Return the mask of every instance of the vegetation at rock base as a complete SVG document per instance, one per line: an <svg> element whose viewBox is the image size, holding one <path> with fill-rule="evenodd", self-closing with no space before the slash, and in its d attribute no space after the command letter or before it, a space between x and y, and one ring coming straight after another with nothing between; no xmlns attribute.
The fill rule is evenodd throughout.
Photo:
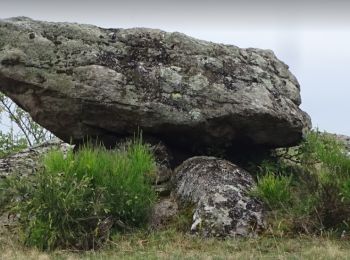
<svg viewBox="0 0 350 260"><path fill-rule="evenodd" d="M290 190L291 180L290 176L282 176L274 174L274 171L270 169L269 165L264 165L264 176L258 176L258 186L255 192L256 196L261 198L271 208L278 208L287 206L290 204L292 195Z"/></svg>
<svg viewBox="0 0 350 260"><path fill-rule="evenodd" d="M269 215L270 231L274 233L291 234L299 233L314 234L321 234L326 231L333 231L339 233L350 230L350 158L343 144L339 142L336 138L328 134L315 131L311 131L307 136L305 141L300 146L288 149L284 149L276 151L273 157L265 161L260 165L257 178L258 182L257 187L252 193L264 201L269 208Z"/></svg>
<svg viewBox="0 0 350 260"><path fill-rule="evenodd" d="M257 187L250 193L266 203L268 215L268 228L259 238L239 239L204 239L187 234L191 217L186 212L180 213L166 231L146 232L147 218L156 196L150 184L150 180L155 170L155 163L152 155L147 146L137 140L116 151L108 151L104 148L87 145L76 153L53 151L43 158L44 169L32 178L22 179L15 176L0 181L0 212L11 208L13 213L20 214L20 243L17 236L9 238L0 231L0 256L9 259L17 259L45 257L54 259L77 258L99 259L120 258L227 258L240 259L261 258L346 259L350 257L349 252L350 247L347 240L350 229L350 162L349 155L343 144L329 134L312 131L299 146L286 149L278 149L273 151L270 157L255 165L250 172L256 175ZM102 249L93 252L79 251L87 249ZM50 253L42 253L41 250L50 250ZM343 232L345 240L339 240Z"/></svg>
<svg viewBox="0 0 350 260"><path fill-rule="evenodd" d="M109 238L110 234L122 231L129 231L144 226L148 219L156 195L151 185L151 178L155 170L155 162L149 149L139 139L116 151L109 151L104 148L90 145L86 145L77 152L69 151L66 155L61 151L51 151L44 158L44 169L31 178L11 179L10 184L12 192L12 198L17 199L14 203L13 213L20 215L20 229L23 236L23 241L27 245L36 247L41 250L51 250L57 248L82 249L91 249L99 247Z"/></svg>
<svg viewBox="0 0 350 260"><path fill-rule="evenodd" d="M113 144L117 138L128 135L136 125L147 130L153 137L177 146L179 155L187 148L194 156L199 155L195 148L206 150L218 157L228 158L241 167L245 167L233 153L238 152L249 163L245 151L253 157L268 147L281 147L299 142L302 133L311 126L311 118L299 108L301 101L299 84L287 65L278 59L271 51L205 42L182 34L139 28L129 30L100 28L95 26L66 23L41 22L22 17L1 20L0 27L1 81L0 88L18 103L20 108L0 92L0 115L5 114L10 120L7 132L0 132L0 157L14 153L24 148L47 140L51 134L31 119L30 114L40 123L66 141L70 139L77 143L86 135L95 136ZM250 198L254 196L266 203L268 229L256 238L205 238L189 235L190 227L196 219L197 204L184 208L176 207L176 211L164 225L165 231L154 231L146 226L156 195L151 185L156 164L148 147L137 141L113 151L89 145L76 152L51 151L43 160L43 167L29 167L35 175L13 174L8 158L0 161L4 166L0 181L0 259L25 258L167 258L233 258L237 259L256 258L350 258L348 239L350 220L350 158L343 145L329 135L316 132L310 133L298 147L275 150L263 161L253 165L251 173L256 177L257 184L254 190L232 186L228 178L218 182L217 190L225 190L228 185ZM205 210L220 203L232 209L236 202L243 208L234 212L228 210L212 211L215 219L230 232L235 221L243 227L244 214L252 209L262 210L260 201L258 207L234 193L225 192L224 196L213 196L210 190L200 197L207 199L208 204L202 204ZM3 232L3 217L14 218L14 232ZM188 191L215 186L212 181L193 185ZM207 171L209 176L214 176L214 167L223 168L231 178L233 170L222 166L214 166ZM213 231L215 226L204 222L206 215L196 223ZM247 222L256 227L258 217L255 213ZM174 187L165 181L156 188ZM243 187L249 182L233 181ZM177 161L182 161L188 155L182 155Z"/></svg>

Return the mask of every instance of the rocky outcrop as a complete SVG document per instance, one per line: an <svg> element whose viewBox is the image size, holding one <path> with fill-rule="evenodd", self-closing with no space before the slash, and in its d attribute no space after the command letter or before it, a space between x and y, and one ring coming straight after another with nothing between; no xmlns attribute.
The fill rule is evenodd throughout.
<svg viewBox="0 0 350 260"><path fill-rule="evenodd" d="M34 120L67 142L79 143L85 136L98 137L107 143L112 142L119 138L132 134L140 127L146 135L156 136L167 142L187 149L198 146L208 146L225 147L240 142L273 147L287 146L297 143L302 136L303 129L310 127L310 119L299 107L301 102L299 84L286 65L275 57L272 51L256 49L243 49L230 45L217 44L192 38L180 33L169 33L159 30L139 28L129 29L105 29L89 25L42 22L20 17L0 21L0 90L13 99L17 104L30 113Z"/></svg>
<svg viewBox="0 0 350 260"><path fill-rule="evenodd" d="M41 166L41 160L42 156L46 154L49 151L53 149L59 149L65 152L69 151L74 147L58 139L54 139L43 143L23 150L19 152L4 158L0 158L0 179L14 173L18 174L21 176L29 176L35 173Z"/></svg>
<svg viewBox="0 0 350 260"><path fill-rule="evenodd" d="M249 192L254 185L254 181L248 172L227 161L212 157L194 157L187 160L175 170L174 196L177 198L180 208L193 206L193 219L191 231L206 236L245 236L254 235L265 228L263 206L259 201L249 196Z"/></svg>

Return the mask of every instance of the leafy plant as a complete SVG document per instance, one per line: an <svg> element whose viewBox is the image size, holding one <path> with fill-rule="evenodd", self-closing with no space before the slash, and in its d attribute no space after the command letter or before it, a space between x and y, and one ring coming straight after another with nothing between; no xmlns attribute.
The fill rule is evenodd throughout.
<svg viewBox="0 0 350 260"><path fill-rule="evenodd" d="M275 209L288 207L290 203L292 198L291 191L291 177L283 176L279 176L272 172L268 172L268 173L258 178L258 184L256 188L252 193L259 197L268 205L270 209Z"/></svg>
<svg viewBox="0 0 350 260"><path fill-rule="evenodd" d="M268 204L269 208L275 211L274 216L275 222L280 223L284 220L288 219L289 229L294 232L316 233L321 233L325 230L339 230L348 229L350 222L350 159L344 145L333 136L329 134L316 131L310 131L303 142L297 147L277 151L268 161L263 163L260 167L257 186L253 193Z"/></svg>
<svg viewBox="0 0 350 260"><path fill-rule="evenodd" d="M15 211L20 214L21 228L24 234L24 243L46 250L50 250L58 247L63 248L71 248L86 249L99 247L109 237L110 233L141 227L147 222L156 195L151 185L150 179L155 169L155 163L152 155L147 146L143 145L141 140L136 140L118 151L109 151L102 147L86 145L74 154L72 150L66 154L60 151L52 151L43 159L44 170L36 174L31 181L23 178L17 185L17 190L22 199L17 203ZM23 189L18 188L24 184L27 188Z"/></svg>

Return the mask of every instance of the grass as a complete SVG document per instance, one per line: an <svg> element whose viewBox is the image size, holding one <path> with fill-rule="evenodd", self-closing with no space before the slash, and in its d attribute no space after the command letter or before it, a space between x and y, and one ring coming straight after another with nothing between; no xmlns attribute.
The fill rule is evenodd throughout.
<svg viewBox="0 0 350 260"><path fill-rule="evenodd" d="M287 150L287 153L273 157L257 166L257 186L251 193L264 201L268 207L268 229L258 238L220 239L195 237L181 231L187 231L190 208L179 215L176 223L165 231L151 232L141 225L147 222L145 216L155 198L147 181L154 170L154 160L145 146L137 142L123 150L113 153L100 149L85 148L76 154L70 153L64 155L59 152L52 152L44 160L45 170L28 191L25 186L19 186L23 193L36 195L19 205L22 217L27 209L29 223L24 223L25 230L30 233L25 246L13 235L0 232L0 259L149 259L350 259L350 235L340 240L341 231L350 232L350 159L341 144L328 135L311 132L303 143L298 147ZM96 234L100 223L108 216L115 216L125 224L135 228L110 232L99 245L98 250L85 250L97 247L76 245L81 240L91 241L91 237L84 234ZM60 229L54 230L62 240L48 245L42 235L55 225ZM100 216L97 222L85 223L92 216ZM0 195L9 191L0 185ZM84 229L82 233L76 229L77 223ZM48 252L39 251L39 248L53 250ZM5 196L0 202L3 204L8 202ZM64 245L64 241L72 239L69 245ZM67 236L73 231L73 237ZM26 247L32 245L38 248ZM35 238L43 241L36 242ZM120 228L117 223L116 229Z"/></svg>
<svg viewBox="0 0 350 260"><path fill-rule="evenodd" d="M257 173L257 185L252 193L264 202L270 209L269 214L270 218L268 222L272 230L277 234L284 233L295 234L302 233L319 235L326 231L338 232L339 235L344 230L350 232L350 158L347 153L343 144L329 134L311 131L303 142L297 147L292 148L276 154L259 165Z"/></svg>
<svg viewBox="0 0 350 260"><path fill-rule="evenodd" d="M256 189L252 191L252 195L262 198L266 204L270 209L275 209L282 208L288 206L291 200L291 193L290 188L291 182L291 178L286 176L276 176L273 172L269 172L262 177L258 177L258 182L259 186Z"/></svg>
<svg viewBox="0 0 350 260"><path fill-rule="evenodd" d="M156 198L156 194L150 183L155 170L155 162L153 156L147 146L142 144L142 140L135 140L119 150L111 151L99 146L86 145L75 153L70 150L66 155L61 151L51 151L44 158L43 162L44 168L31 178L22 178L12 179L9 191L14 188L15 192L12 196L13 213L20 215L19 221L24 243L29 246L33 246L43 250L52 250L57 248L72 249L88 249L100 247L111 234L140 228L146 225ZM8 203L8 200L3 200L2 204Z"/></svg>
<svg viewBox="0 0 350 260"><path fill-rule="evenodd" d="M292 238L284 238L268 237L241 239L228 239L224 240L216 239L207 239L196 237L171 230L149 234L142 232L115 236L112 240L107 243L104 248L98 251L77 252L67 251L55 251L48 253L44 253L37 250L24 247L9 238L0 238L0 259L8 260L55 259L132 259L350 259L350 245L349 241L343 240L337 240L325 237L321 238L302 237Z"/></svg>

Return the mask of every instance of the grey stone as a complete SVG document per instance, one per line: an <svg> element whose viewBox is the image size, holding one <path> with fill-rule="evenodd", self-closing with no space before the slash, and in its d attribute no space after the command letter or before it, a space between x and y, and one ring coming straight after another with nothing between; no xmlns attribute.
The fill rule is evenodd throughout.
<svg viewBox="0 0 350 260"><path fill-rule="evenodd" d="M153 209L150 220L150 228L153 230L159 230L167 227L167 226L174 218L178 213L178 206L175 200L171 198L162 198L156 203Z"/></svg>
<svg viewBox="0 0 350 260"><path fill-rule="evenodd" d="M43 143L23 150L19 152L4 158L0 158L0 178L3 178L11 174L15 173L21 176L29 176L35 173L41 166L41 157L45 154L50 150L55 149L59 149L66 152L74 148L73 146L66 143L58 139L54 139Z"/></svg>
<svg viewBox="0 0 350 260"><path fill-rule="evenodd" d="M156 185L153 185L154 190L155 190L158 195L158 196L162 197L166 197L170 195L172 186L171 186L169 182L167 183L160 184Z"/></svg>
<svg viewBox="0 0 350 260"><path fill-rule="evenodd" d="M116 138L132 135L140 127L145 134L154 135L167 142L187 149L196 146L213 146L226 147L238 142L247 142L258 145L275 147L288 146L296 143L301 139L304 129L310 128L310 117L299 108L301 102L299 84L286 65L275 57L272 51L249 48L244 49L231 45L218 44L200 40L176 32L170 33L154 29L137 28L129 29L105 29L90 25L43 22L22 17L0 20L0 90L10 97L33 117L35 121L51 131L58 137L67 142L79 143L85 136L98 137L105 142L114 142Z"/></svg>
<svg viewBox="0 0 350 260"><path fill-rule="evenodd" d="M194 207L193 221L191 231L205 236L218 236L222 237L229 236L233 237L238 236L254 236L265 228L264 212L262 203L259 201L249 196L249 192L255 184L249 173L233 164L228 161L212 157L203 157L194 157L187 160L175 170L174 191L174 195L178 202L180 208L192 206Z"/></svg>
<svg viewBox="0 0 350 260"><path fill-rule="evenodd" d="M154 156L156 162L157 170L153 184L158 185L163 184L169 182L173 174L173 170L171 168L171 162L173 159L173 157L170 151L166 145L163 142L153 139L154 140L149 139L145 140L149 145L150 149L152 152Z"/></svg>

